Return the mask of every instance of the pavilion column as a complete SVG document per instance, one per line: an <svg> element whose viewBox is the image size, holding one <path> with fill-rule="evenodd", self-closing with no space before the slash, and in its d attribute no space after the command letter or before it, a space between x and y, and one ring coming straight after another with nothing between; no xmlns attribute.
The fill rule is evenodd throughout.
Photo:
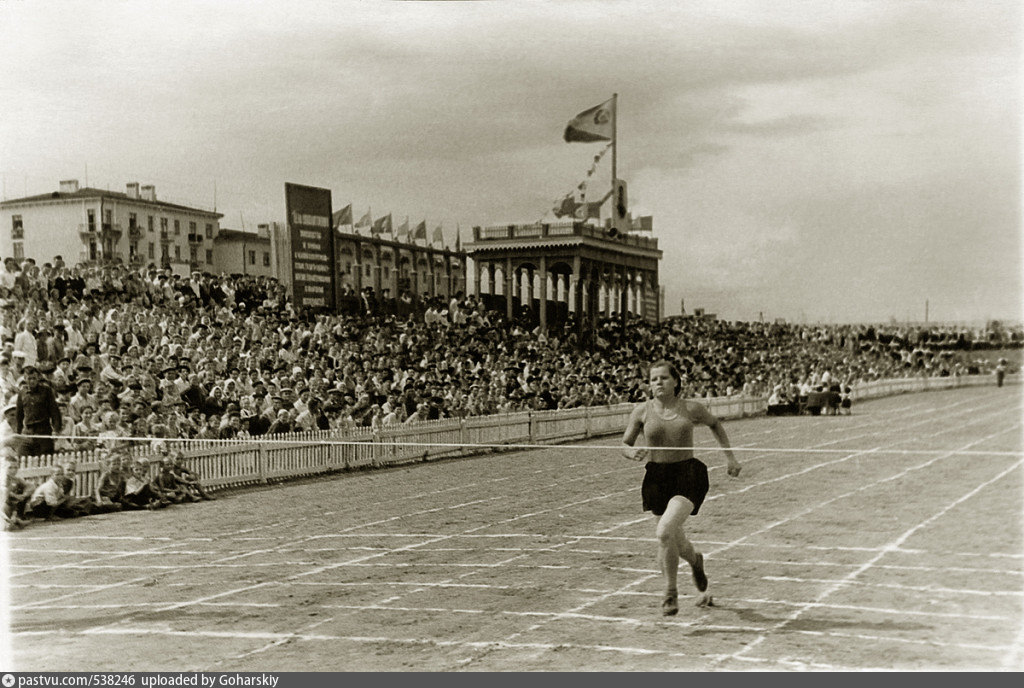
<svg viewBox="0 0 1024 688"><path fill-rule="evenodd" d="M582 313L582 290L581 259L578 254L573 257L572 273L568 278L569 291L567 297L568 305L568 309L579 317Z"/></svg>
<svg viewBox="0 0 1024 688"><path fill-rule="evenodd" d="M506 303L506 316L510 321L513 315L512 290L513 283L511 258L506 258L505 264L505 268L503 272L504 284L504 292Z"/></svg>
<svg viewBox="0 0 1024 688"><path fill-rule="evenodd" d="M547 332L547 311L548 277L546 256L540 255L540 281L539 304L539 315L540 325L542 332Z"/></svg>

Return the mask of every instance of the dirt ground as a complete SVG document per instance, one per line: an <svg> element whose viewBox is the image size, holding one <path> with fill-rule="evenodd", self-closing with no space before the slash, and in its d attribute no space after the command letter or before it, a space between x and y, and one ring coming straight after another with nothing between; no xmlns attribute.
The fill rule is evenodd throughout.
<svg viewBox="0 0 1024 688"><path fill-rule="evenodd" d="M898 396L859 404L851 417L758 418L725 423L744 469L739 479L729 479L710 432L699 431L696 441L712 471L709 498L687 525L691 538L705 554L715 607L699 609L686 564L680 570L681 611L675 618L659 615L663 585L655 560L654 519L640 508L641 466L619 457L614 436L578 445L495 454L225 493L216 502L34 525L5 537L13 670L389 671L804 670L1024 670L1024 494L1020 387L993 387Z"/></svg>

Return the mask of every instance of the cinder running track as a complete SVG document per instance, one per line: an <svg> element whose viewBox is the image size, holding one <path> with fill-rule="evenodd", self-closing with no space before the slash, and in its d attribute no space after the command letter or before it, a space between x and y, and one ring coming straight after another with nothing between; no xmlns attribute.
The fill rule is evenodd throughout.
<svg viewBox="0 0 1024 688"><path fill-rule="evenodd" d="M662 580L656 568L653 517L640 511L641 467L608 448L556 447L347 475L227 494L214 502L30 526L7 536L11 668L23 671L109 670L308 671L701 670L1024 669L1021 388L995 386L898 396L859 404L851 417L760 418L726 423L735 446L765 450L741 452L742 477L729 479L719 451L700 452L711 468L711 493L700 514L689 522L691 537L704 552L716 607L698 610L684 564L679 615L667 621L659 613ZM694 440L702 447L716 444L703 428ZM618 438L605 438L589 444L612 447Z"/></svg>

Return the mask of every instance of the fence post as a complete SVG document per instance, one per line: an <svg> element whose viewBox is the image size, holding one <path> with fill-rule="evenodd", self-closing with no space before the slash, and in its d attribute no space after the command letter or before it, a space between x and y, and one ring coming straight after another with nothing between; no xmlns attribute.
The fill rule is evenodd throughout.
<svg viewBox="0 0 1024 688"><path fill-rule="evenodd" d="M257 467L257 475L261 484L267 484L266 458L264 444L263 442L257 444L257 455L256 459Z"/></svg>

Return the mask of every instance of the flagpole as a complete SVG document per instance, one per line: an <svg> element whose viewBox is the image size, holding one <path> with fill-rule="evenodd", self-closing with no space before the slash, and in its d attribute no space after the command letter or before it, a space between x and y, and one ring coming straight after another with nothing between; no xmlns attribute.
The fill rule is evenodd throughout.
<svg viewBox="0 0 1024 688"><path fill-rule="evenodd" d="M613 93L612 104L613 102L612 113L612 149L611 172L611 192L613 196L612 213L612 218L613 226L615 226L615 204L618 200L614 198L616 188L617 170L617 93Z"/></svg>

